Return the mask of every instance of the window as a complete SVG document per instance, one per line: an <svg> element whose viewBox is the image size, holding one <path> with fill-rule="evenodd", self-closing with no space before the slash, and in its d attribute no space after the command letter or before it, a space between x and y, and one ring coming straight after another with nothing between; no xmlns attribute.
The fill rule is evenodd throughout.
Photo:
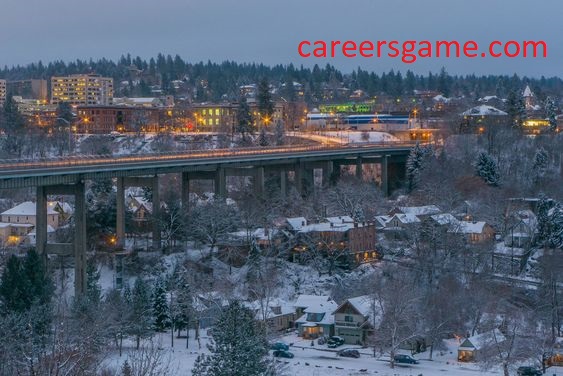
<svg viewBox="0 0 563 376"><path fill-rule="evenodd" d="M353 316L346 315L344 318L345 322L350 322L348 323L354 322L353 317Z"/></svg>

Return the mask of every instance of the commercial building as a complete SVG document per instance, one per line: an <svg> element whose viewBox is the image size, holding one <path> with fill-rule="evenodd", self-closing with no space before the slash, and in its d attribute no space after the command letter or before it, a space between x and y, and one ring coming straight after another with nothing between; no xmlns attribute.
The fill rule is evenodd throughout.
<svg viewBox="0 0 563 376"><path fill-rule="evenodd" d="M111 105L113 100L113 79L90 74L81 74L62 77L51 77L51 104L58 104L62 102L66 102L75 105Z"/></svg>
<svg viewBox="0 0 563 376"><path fill-rule="evenodd" d="M86 105L77 107L77 113L78 119L76 123L76 129L78 133L83 133L108 134L115 131L120 132L154 132L160 130L161 116L162 109L156 108L134 107L124 106Z"/></svg>

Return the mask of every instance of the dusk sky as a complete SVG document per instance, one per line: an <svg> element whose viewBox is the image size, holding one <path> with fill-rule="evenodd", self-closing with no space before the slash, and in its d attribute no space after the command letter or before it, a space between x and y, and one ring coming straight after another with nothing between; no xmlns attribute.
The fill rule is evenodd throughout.
<svg viewBox="0 0 563 376"><path fill-rule="evenodd" d="M295 0L275 1L253 0L93 0L2 0L2 20L0 24L0 65L26 64L40 60L46 62L58 59L66 60L104 57L116 59L124 53L149 58L160 52L173 55L177 54L190 61L216 61L261 62L269 65L293 63L307 65L332 63L346 72L359 66L363 69L379 71L410 69L418 73L437 72L442 65L452 74L518 74L532 76L563 76L563 1L499 0L347 0ZM475 40L483 45L493 40L545 40L548 46L548 57L544 59L451 58L446 60L424 59L408 65L392 58L304 59L297 54L297 44L304 39L375 41L379 39L417 40L456 39L460 41Z"/></svg>

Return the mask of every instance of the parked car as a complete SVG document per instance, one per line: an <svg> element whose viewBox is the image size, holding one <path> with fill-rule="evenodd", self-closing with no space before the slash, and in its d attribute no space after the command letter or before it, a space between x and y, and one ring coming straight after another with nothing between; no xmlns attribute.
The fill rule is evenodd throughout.
<svg viewBox="0 0 563 376"><path fill-rule="evenodd" d="M286 344L282 342L276 342L270 344L270 349L273 350L285 350L285 351L289 350L289 346Z"/></svg>
<svg viewBox="0 0 563 376"><path fill-rule="evenodd" d="M342 349L337 352L337 356L355 358L360 358L360 354L358 350L352 349Z"/></svg>
<svg viewBox="0 0 563 376"><path fill-rule="evenodd" d="M331 348L335 348L344 344L345 342L343 338L338 336L331 336L327 341L328 347Z"/></svg>
<svg viewBox="0 0 563 376"><path fill-rule="evenodd" d="M324 336L320 336L322 337L319 337L317 341L318 345L323 345L327 343L327 338Z"/></svg>
<svg viewBox="0 0 563 376"><path fill-rule="evenodd" d="M288 358L294 358L294 354L288 351L284 350L275 350L273 353L274 358L275 357Z"/></svg>
<svg viewBox="0 0 563 376"><path fill-rule="evenodd" d="M530 366L522 366L517 369L517 375L520 376L539 376L543 375L542 371L534 367Z"/></svg>
<svg viewBox="0 0 563 376"><path fill-rule="evenodd" d="M397 355L395 355L394 358L395 363L404 364L416 364L420 363L415 359L409 355L399 354Z"/></svg>

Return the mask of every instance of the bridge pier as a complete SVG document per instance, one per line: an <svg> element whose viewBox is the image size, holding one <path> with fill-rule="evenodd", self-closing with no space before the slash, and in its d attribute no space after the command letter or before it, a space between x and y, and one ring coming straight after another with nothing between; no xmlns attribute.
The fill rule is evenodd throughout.
<svg viewBox="0 0 563 376"><path fill-rule="evenodd" d="M36 223L35 227L36 235L36 250L47 262L47 255L50 253L65 256L74 256L75 274L75 296L83 295L86 291L86 252L87 248L86 215L85 188L83 180L71 185L38 186L36 192ZM73 195L75 200L74 220L75 218L74 240L74 244L58 243L52 243L48 244L47 231L48 226L47 215L47 195L52 194Z"/></svg>
<svg viewBox="0 0 563 376"><path fill-rule="evenodd" d="M389 196L388 172L388 156L386 155L382 157L381 166L381 189L384 195L385 196Z"/></svg>
<svg viewBox="0 0 563 376"><path fill-rule="evenodd" d="M356 167L355 174L357 179L361 181L363 178L362 158L361 157L357 157L356 160Z"/></svg>
<svg viewBox="0 0 563 376"><path fill-rule="evenodd" d="M325 162L323 167L322 170L322 187L326 187L332 184L331 183L332 177L334 173L334 164L332 161L329 161Z"/></svg>
<svg viewBox="0 0 563 376"><path fill-rule="evenodd" d="M219 166L215 173L214 180L214 191L215 195L223 198L227 198L226 176L226 172L224 168L220 167Z"/></svg>
<svg viewBox="0 0 563 376"><path fill-rule="evenodd" d="M253 185L254 193L256 197L261 197L265 192L265 180L264 167L256 167L254 170L253 181Z"/></svg>

